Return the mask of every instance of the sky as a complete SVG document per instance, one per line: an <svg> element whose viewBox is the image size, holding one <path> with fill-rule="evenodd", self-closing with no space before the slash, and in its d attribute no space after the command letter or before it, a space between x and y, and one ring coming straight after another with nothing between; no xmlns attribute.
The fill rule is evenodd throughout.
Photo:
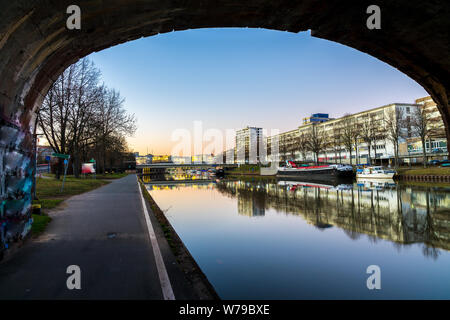
<svg viewBox="0 0 450 320"><path fill-rule="evenodd" d="M101 71L103 80L108 87L117 89L125 99L125 107L128 112L136 114L138 128L134 136L128 138L130 149L145 154L170 154L175 141L171 141L172 134L176 129L194 130L194 121L201 121L203 130L212 129L226 130L243 128L247 125L283 131L295 129L302 123L302 118L316 112L329 113L333 119L347 113L354 113L396 102L413 103L415 99L429 95L420 85L396 69L369 55L337 43L312 37L309 32L293 33L262 29L223 28L219 29L201 29L166 33L125 43L88 56Z"/></svg>

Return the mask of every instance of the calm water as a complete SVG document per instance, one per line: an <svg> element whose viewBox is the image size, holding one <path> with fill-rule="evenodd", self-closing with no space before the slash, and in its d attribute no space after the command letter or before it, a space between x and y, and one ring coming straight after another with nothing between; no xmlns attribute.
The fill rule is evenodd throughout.
<svg viewBox="0 0 450 320"><path fill-rule="evenodd" d="M216 181L195 180L184 183L169 183L147 184L148 189L222 299L340 299L441 298L450 299L450 188L398 186L394 183L377 185L366 183L333 186L274 180L260 181L236 181L228 180ZM368 276L366 270L369 265L378 265L381 270L381 290L368 290L366 284Z"/></svg>

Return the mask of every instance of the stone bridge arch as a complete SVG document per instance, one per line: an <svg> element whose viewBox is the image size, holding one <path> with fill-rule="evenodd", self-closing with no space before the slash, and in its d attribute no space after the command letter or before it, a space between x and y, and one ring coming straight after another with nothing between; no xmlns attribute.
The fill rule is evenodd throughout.
<svg viewBox="0 0 450 320"><path fill-rule="evenodd" d="M251 27L293 32L310 30L313 36L341 43L371 55L395 67L422 85L437 103L446 127L447 139L450 140L450 60L449 56L450 4L447 0L424 1L420 0L381 0L375 1L355 0L130 0L0 0L0 136L1 220L13 217L24 226L29 217L32 143L31 131L35 117L35 111L53 82L66 67L89 54L128 41L167 32L197 28L224 27ZM81 30L66 30L67 6L77 4L81 9ZM377 4L381 9L381 30L369 30L366 26L367 6Z"/></svg>

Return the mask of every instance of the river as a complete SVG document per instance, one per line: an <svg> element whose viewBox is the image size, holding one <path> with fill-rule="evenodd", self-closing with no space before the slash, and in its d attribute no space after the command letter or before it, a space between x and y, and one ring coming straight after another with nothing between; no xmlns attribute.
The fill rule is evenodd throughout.
<svg viewBox="0 0 450 320"><path fill-rule="evenodd" d="M421 185L417 186L392 183L372 183L368 181L350 184L332 185L270 179L242 179L169 181L161 182L147 181L147 189L168 219L206 276L222 299L450 299L450 186ZM367 268L374 265L379 267L379 289L369 289L367 283L372 274Z"/></svg>

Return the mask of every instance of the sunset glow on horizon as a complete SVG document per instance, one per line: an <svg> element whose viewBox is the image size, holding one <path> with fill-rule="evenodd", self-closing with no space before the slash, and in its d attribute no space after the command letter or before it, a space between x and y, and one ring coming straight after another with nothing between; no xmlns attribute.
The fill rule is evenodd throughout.
<svg viewBox="0 0 450 320"><path fill-rule="evenodd" d="M240 130L248 125L283 131L293 130L302 124L302 118L317 112L329 113L333 119L348 113L355 113L395 102L413 103L415 99L429 95L421 86L401 72L379 60L366 54L334 42L311 37L308 32L292 33L260 29L227 28L223 29L200 29L167 33L126 43L88 56L101 71L106 85L119 90L124 97L127 111L136 115L138 127L136 134L128 139L130 148L142 154L170 154L176 142L171 140L174 130L183 129L192 132L195 121L201 121L204 129L217 129L223 132L227 129Z"/></svg>

